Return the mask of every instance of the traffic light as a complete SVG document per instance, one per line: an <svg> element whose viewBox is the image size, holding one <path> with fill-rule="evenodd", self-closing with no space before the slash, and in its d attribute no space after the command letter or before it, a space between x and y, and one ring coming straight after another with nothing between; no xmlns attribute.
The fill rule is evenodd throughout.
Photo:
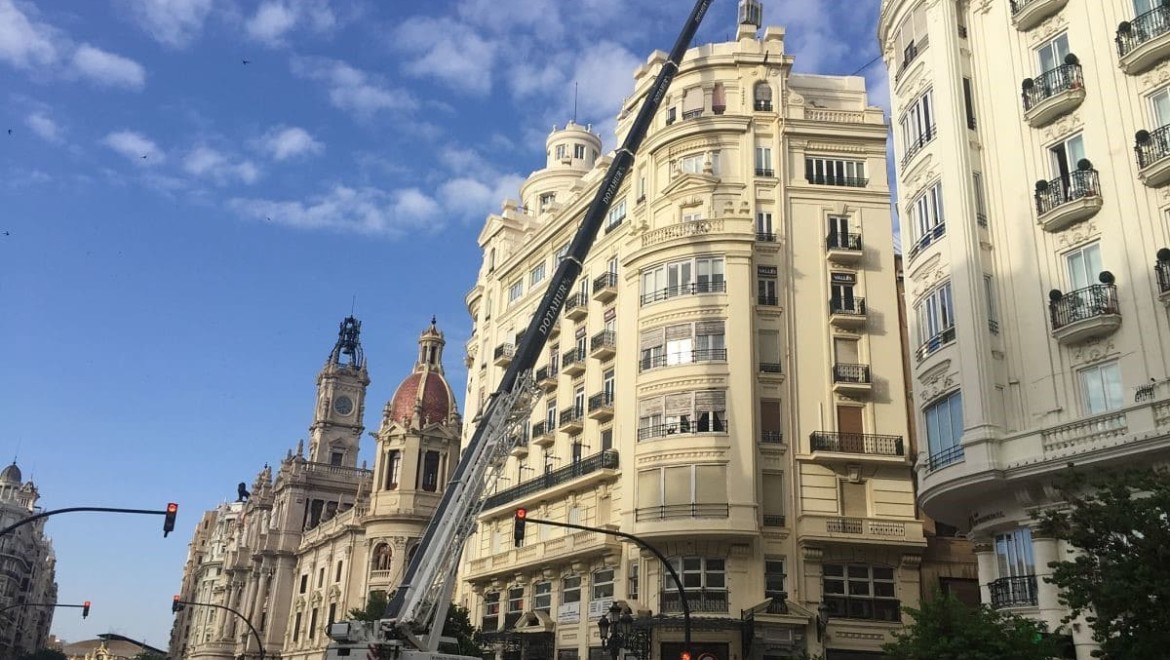
<svg viewBox="0 0 1170 660"><path fill-rule="evenodd" d="M181 601L181 595L176 595L173 597L172 610L173 613L177 613L183 610L185 606Z"/></svg>
<svg viewBox="0 0 1170 660"><path fill-rule="evenodd" d="M515 547L522 547L525 535L526 509L520 508L515 510L514 525L514 537Z"/></svg>
<svg viewBox="0 0 1170 660"><path fill-rule="evenodd" d="M680 660L691 660L691 653L688 651L682 651L680 655Z"/></svg>
<svg viewBox="0 0 1170 660"><path fill-rule="evenodd" d="M164 523L163 527L164 537L174 530L178 507L178 504L172 502L167 504L165 512Z"/></svg>
<svg viewBox="0 0 1170 660"><path fill-rule="evenodd" d="M87 618L91 607L91 602L87 600L88 601L84 601L82 609L82 615L83 619Z"/></svg>

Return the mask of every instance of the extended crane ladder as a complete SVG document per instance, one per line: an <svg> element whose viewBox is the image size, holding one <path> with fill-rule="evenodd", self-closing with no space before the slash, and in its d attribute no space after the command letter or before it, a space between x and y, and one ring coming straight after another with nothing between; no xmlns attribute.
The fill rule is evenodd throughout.
<svg viewBox="0 0 1170 660"><path fill-rule="evenodd" d="M649 127L712 0L697 0L667 59L658 74L623 142L617 151L564 257L550 282L515 353L466 448L405 573L402 584L388 604L385 619L379 623L379 632L389 639L404 639L421 652L436 651L456 580L459 558L483 505L482 496L489 479L519 439L510 439L509 431L530 414L531 381L529 375L575 283L607 213L630 168Z"/></svg>

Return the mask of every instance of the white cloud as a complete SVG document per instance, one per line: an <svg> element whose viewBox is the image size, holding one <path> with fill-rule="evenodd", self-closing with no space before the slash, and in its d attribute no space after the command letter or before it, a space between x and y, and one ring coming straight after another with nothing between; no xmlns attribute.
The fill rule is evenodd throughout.
<svg viewBox="0 0 1170 660"><path fill-rule="evenodd" d="M469 177L457 177L446 182L440 186L439 191L445 207L452 213L465 218L481 219L489 213L498 212L503 201L508 198L517 199L519 189L525 178L519 175L502 175L485 180Z"/></svg>
<svg viewBox="0 0 1170 660"><path fill-rule="evenodd" d="M281 161L300 156L317 154L324 150L324 145L315 139L305 130L299 127L281 127L272 128L259 142L259 147L274 160Z"/></svg>
<svg viewBox="0 0 1170 660"><path fill-rule="evenodd" d="M295 58L292 64L293 71L298 75L322 82L327 86L331 103L337 108L351 112L362 118L368 118L381 111L411 111L418 107L418 101L406 90L388 87L367 74L340 61L321 58Z"/></svg>
<svg viewBox="0 0 1170 660"><path fill-rule="evenodd" d="M395 46L414 56L403 67L408 74L418 77L430 77L438 80L454 90L476 94L488 93L492 86L492 71L499 43L483 38L467 25L448 19L437 19L426 17L412 17L403 23L395 32Z"/></svg>
<svg viewBox="0 0 1170 660"><path fill-rule="evenodd" d="M28 127L37 135L48 142L55 143L60 143L62 140L61 131L58 125L52 119L41 112L34 112L26 117L25 122Z"/></svg>
<svg viewBox="0 0 1170 660"><path fill-rule="evenodd" d="M374 187L355 188L337 185L325 194L302 201L285 201L239 198L230 201L229 206L244 217L305 229L325 230L395 238L413 231L436 231L443 226L437 201L413 187L388 192Z"/></svg>
<svg viewBox="0 0 1170 660"><path fill-rule="evenodd" d="M183 170L194 176L210 179L222 184L237 181L247 184L253 183L259 176L258 168L250 161L234 161L226 155L214 149L204 146L199 146L192 150L183 161Z"/></svg>
<svg viewBox="0 0 1170 660"><path fill-rule="evenodd" d="M158 165L165 161L165 155L159 147L152 141L139 133L128 130L109 133L101 142L105 145L134 162L147 166Z"/></svg>
<svg viewBox="0 0 1170 660"><path fill-rule="evenodd" d="M145 84L145 69L134 60L101 50L88 44L82 44L74 53L72 64L74 70L81 75L102 86L141 90Z"/></svg>
<svg viewBox="0 0 1170 660"><path fill-rule="evenodd" d="M122 0L122 4L128 6L138 24L155 39L165 45L175 48L184 48L197 38L202 30L204 22L213 8L214 0Z"/></svg>
<svg viewBox="0 0 1170 660"><path fill-rule="evenodd" d="M245 30L251 38L271 46L280 45L289 32L300 26L306 26L318 32L328 32L336 26L338 20L326 0L266 0L257 7L256 13L245 23Z"/></svg>
<svg viewBox="0 0 1170 660"><path fill-rule="evenodd" d="M583 51L578 58L573 80L579 83L579 111L584 118L593 120L610 119L618 113L622 101L633 92L634 83L632 73L642 60L620 45L610 42L601 42Z"/></svg>
<svg viewBox="0 0 1170 660"><path fill-rule="evenodd" d="M52 27L29 18L13 0L0 0L0 60L22 69L51 64L56 61L58 53L56 31Z"/></svg>

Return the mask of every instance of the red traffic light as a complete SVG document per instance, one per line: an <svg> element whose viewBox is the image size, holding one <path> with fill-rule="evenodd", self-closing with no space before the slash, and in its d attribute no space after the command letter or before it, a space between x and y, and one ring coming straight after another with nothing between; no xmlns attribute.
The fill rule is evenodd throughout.
<svg viewBox="0 0 1170 660"><path fill-rule="evenodd" d="M180 601L182 596L176 594L173 598L172 608L172 612L176 613L182 610L184 606Z"/></svg>
<svg viewBox="0 0 1170 660"><path fill-rule="evenodd" d="M165 538L174 529L178 508L178 504L173 502L166 505L163 530Z"/></svg>
<svg viewBox="0 0 1170 660"><path fill-rule="evenodd" d="M91 603L89 600L83 602L82 613L83 619L87 618L90 611Z"/></svg>
<svg viewBox="0 0 1170 660"><path fill-rule="evenodd" d="M514 523L514 539L515 547L522 547L525 536L526 510L527 509L521 508L515 510Z"/></svg>
<svg viewBox="0 0 1170 660"><path fill-rule="evenodd" d="M166 509L167 513L172 514L177 513L178 507L177 503L168 503Z"/></svg>
<svg viewBox="0 0 1170 660"><path fill-rule="evenodd" d="M683 651L680 655L680 660L691 660L691 653L688 651Z"/></svg>
<svg viewBox="0 0 1170 660"><path fill-rule="evenodd" d="M515 510L515 517L519 519L526 519L526 509L520 508Z"/></svg>

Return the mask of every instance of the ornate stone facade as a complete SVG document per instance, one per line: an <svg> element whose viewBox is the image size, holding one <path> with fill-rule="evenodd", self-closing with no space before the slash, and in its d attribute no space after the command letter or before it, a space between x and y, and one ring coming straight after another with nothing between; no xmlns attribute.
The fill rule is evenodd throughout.
<svg viewBox="0 0 1170 660"><path fill-rule="evenodd" d="M55 558L51 541L44 535L44 519L22 527L0 538L0 658L14 657L42 648L48 638L57 596L57 585L55 581ZM38 505L39 493L32 480L24 481L20 470L15 462L0 471L0 529L40 511Z"/></svg>

